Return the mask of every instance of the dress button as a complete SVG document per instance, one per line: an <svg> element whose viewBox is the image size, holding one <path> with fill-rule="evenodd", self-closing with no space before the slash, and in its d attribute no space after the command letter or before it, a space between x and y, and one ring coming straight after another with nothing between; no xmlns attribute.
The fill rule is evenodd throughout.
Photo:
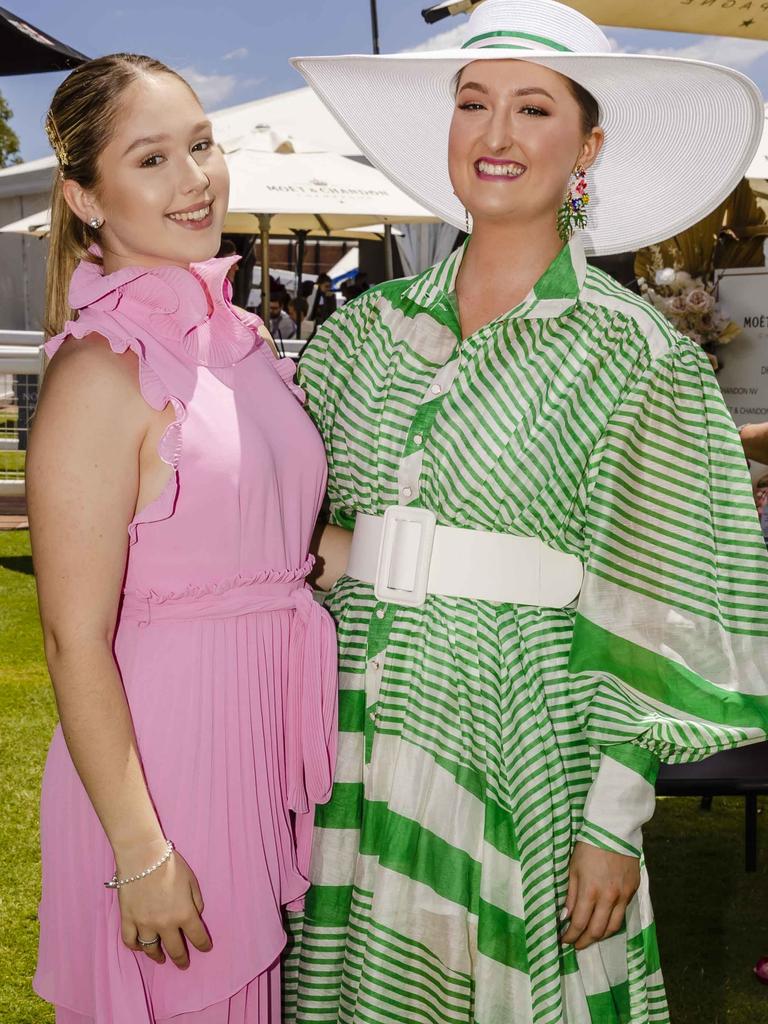
<svg viewBox="0 0 768 1024"><path fill-rule="evenodd" d="M431 392L436 395L440 394L442 390L442 387L438 384L433 384L430 389Z"/></svg>
<svg viewBox="0 0 768 1024"><path fill-rule="evenodd" d="M416 434L413 439L414 444L418 446L420 446L423 442L423 436L420 434Z"/></svg>
<svg viewBox="0 0 768 1024"><path fill-rule="evenodd" d="M373 710L369 714L369 716L370 720L375 723L376 721L376 714Z"/></svg>
<svg viewBox="0 0 768 1024"><path fill-rule="evenodd" d="M407 498L411 497L413 492L411 487L406 486L402 488L402 492L403 496Z"/></svg>
<svg viewBox="0 0 768 1024"><path fill-rule="evenodd" d="M385 614L385 609L383 608L378 608L375 613L377 618L382 619L384 618Z"/></svg>

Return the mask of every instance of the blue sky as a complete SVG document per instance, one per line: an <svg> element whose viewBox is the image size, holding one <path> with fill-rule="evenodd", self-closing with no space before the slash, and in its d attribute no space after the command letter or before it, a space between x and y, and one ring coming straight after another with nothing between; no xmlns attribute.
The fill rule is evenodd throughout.
<svg viewBox="0 0 768 1024"><path fill-rule="evenodd" d="M210 110L300 87L304 82L286 61L294 54L370 52L371 40L368 0L230 0L222 5L192 0L2 0L9 8L36 26L91 56L122 50L147 53L184 72ZM642 52L671 52L730 65L753 76L768 99L768 42L607 28L618 49ZM51 96L63 75L52 74L0 77L0 88L15 114L11 123L20 138L23 158L34 159L50 153L41 125ZM381 49L390 52L416 47L443 35L446 43L459 31L463 17L454 17L429 27L419 14L430 0L378 0Z"/></svg>

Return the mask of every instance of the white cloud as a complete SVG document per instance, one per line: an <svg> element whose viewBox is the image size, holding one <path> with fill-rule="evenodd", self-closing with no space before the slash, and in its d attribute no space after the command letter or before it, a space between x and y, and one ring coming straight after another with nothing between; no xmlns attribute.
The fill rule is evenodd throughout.
<svg viewBox="0 0 768 1024"><path fill-rule="evenodd" d="M243 59L248 56L249 50L245 47L240 47L224 55L223 60L236 60Z"/></svg>
<svg viewBox="0 0 768 1024"><path fill-rule="evenodd" d="M744 70L768 53L768 41L760 40L749 40L732 37L716 37L704 37L687 46L662 48L648 48L637 51L644 54L678 57L712 62L738 69Z"/></svg>
<svg viewBox="0 0 768 1024"><path fill-rule="evenodd" d="M179 69L179 73L190 85L195 91L204 107L216 107L231 94L237 83L235 75L206 75L192 66Z"/></svg>
<svg viewBox="0 0 768 1024"><path fill-rule="evenodd" d="M452 28L436 35L415 47L409 49L403 52L419 52L436 50L455 49L461 47L466 38L466 19L462 18L459 24Z"/></svg>

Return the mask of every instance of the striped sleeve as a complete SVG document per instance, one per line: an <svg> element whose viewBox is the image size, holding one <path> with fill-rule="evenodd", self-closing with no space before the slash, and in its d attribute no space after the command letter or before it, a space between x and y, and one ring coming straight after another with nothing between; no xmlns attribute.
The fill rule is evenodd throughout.
<svg viewBox="0 0 768 1024"><path fill-rule="evenodd" d="M307 346L299 362L298 382L307 395L306 408L322 436L327 440L329 428L335 415L335 399L341 391L340 382L346 380L352 372L357 353L364 339L371 315L371 310L376 308L377 292L371 289L347 303L323 323Z"/></svg>
<svg viewBox="0 0 768 1024"><path fill-rule="evenodd" d="M599 450L586 513L588 552L584 584L578 604L570 662L571 679L583 727L600 760L585 807L579 840L624 854L640 855L643 823L653 815L655 780L660 762L695 761L727 748L764 740L768 731L768 559L756 515L749 476L740 442L706 357L695 344L675 335L668 350L651 364L612 416Z"/></svg>

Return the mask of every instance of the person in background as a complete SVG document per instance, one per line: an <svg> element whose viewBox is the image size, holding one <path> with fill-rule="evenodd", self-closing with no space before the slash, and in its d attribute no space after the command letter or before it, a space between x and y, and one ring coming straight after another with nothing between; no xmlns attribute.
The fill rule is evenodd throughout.
<svg viewBox="0 0 768 1024"><path fill-rule="evenodd" d="M328 274L323 273L318 276L316 283L316 291L310 319L319 325L325 322L337 309L337 301L331 286L331 279Z"/></svg>
<svg viewBox="0 0 768 1024"><path fill-rule="evenodd" d="M739 433L746 458L750 461L753 461L768 465L768 422L745 424L739 428Z"/></svg>
<svg viewBox="0 0 768 1024"><path fill-rule="evenodd" d="M286 311L285 307L289 301L287 292L280 291L270 296L270 308L269 312L270 332L276 343L297 338L297 324Z"/></svg>
<svg viewBox="0 0 768 1024"><path fill-rule="evenodd" d="M768 465L768 422L743 424L739 429L739 434L744 452L748 462L755 462ZM757 510L764 539L768 547L768 473L756 481L754 485L754 493Z"/></svg>
<svg viewBox="0 0 768 1024"><path fill-rule="evenodd" d="M299 332L299 324L307 319L308 309L307 299L290 297L287 303L287 311L289 316L293 321L297 329L297 335Z"/></svg>
<svg viewBox="0 0 768 1024"><path fill-rule="evenodd" d="M367 271L359 270L352 281L351 285L348 290L348 294L349 298L353 298L362 294L370 288Z"/></svg>

